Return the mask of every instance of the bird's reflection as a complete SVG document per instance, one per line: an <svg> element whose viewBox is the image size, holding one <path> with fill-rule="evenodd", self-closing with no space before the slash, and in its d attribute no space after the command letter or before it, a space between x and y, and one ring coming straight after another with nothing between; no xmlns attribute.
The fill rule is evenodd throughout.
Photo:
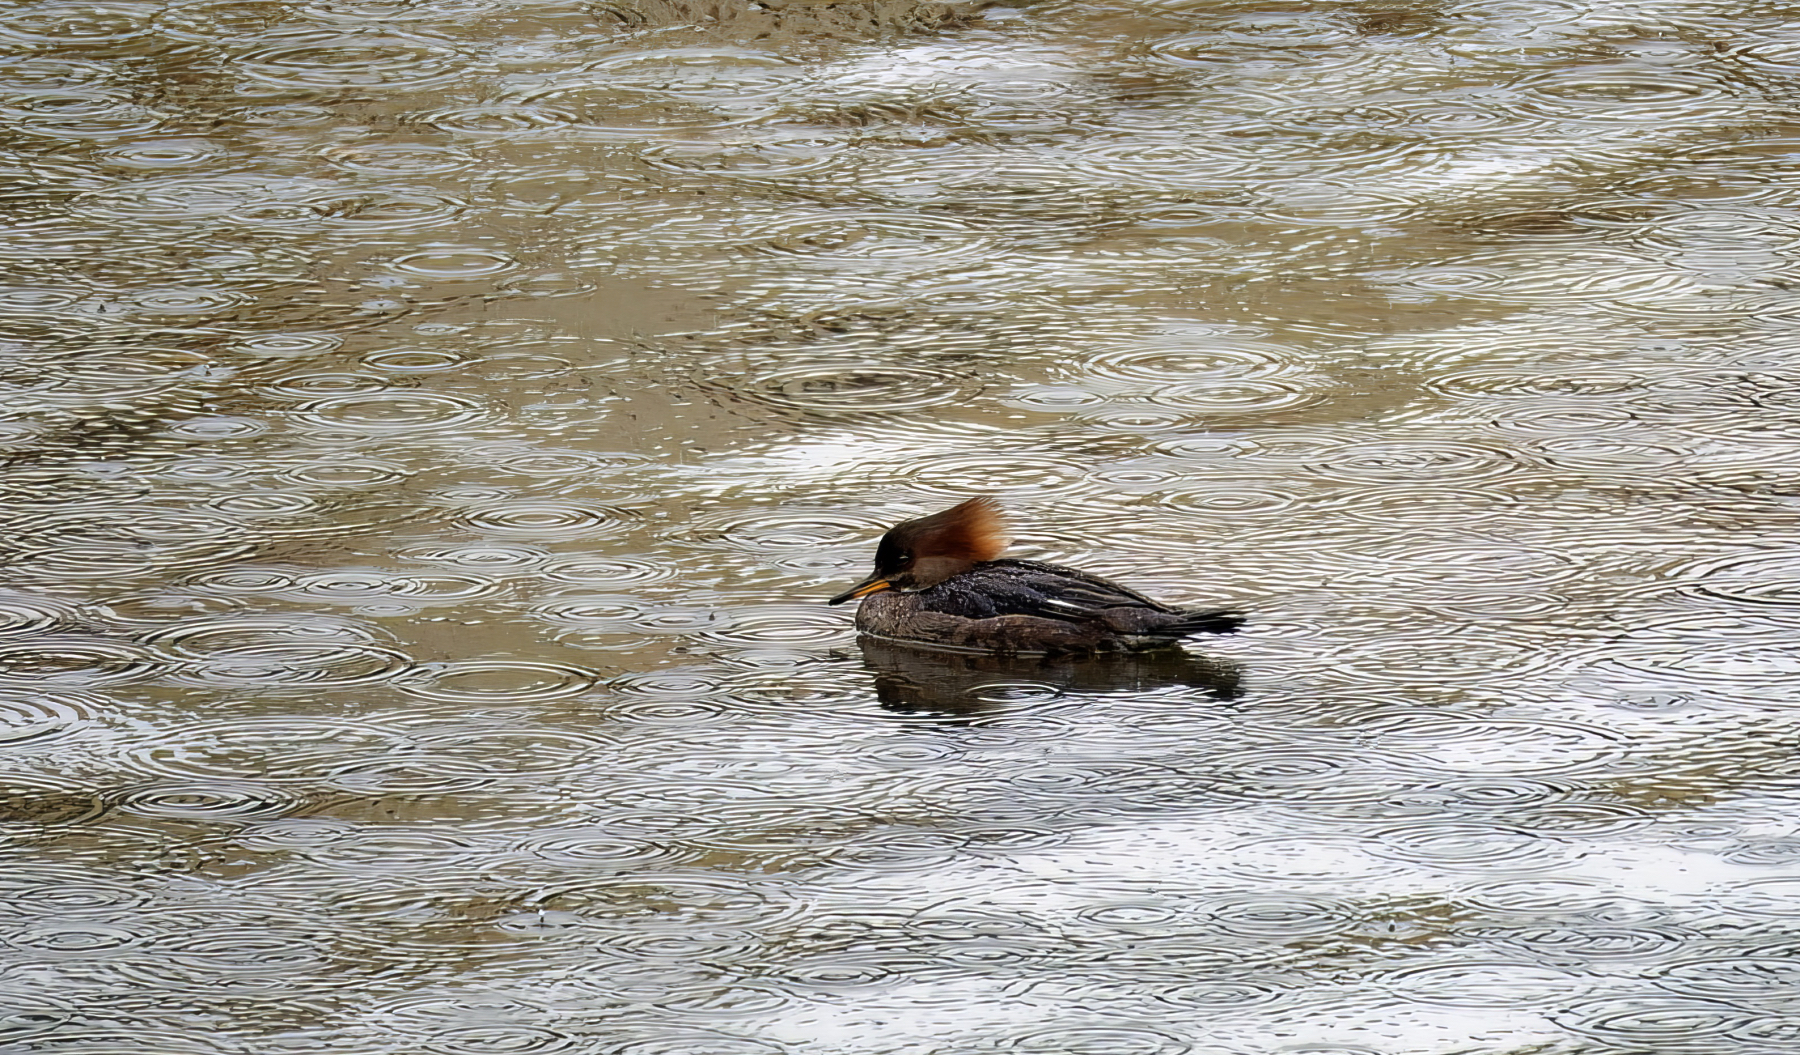
<svg viewBox="0 0 1800 1055"><path fill-rule="evenodd" d="M866 667L873 676L880 706L890 711L965 720L1004 706L1009 696L1041 685L1066 694L1099 695L1187 686L1226 701L1239 696L1239 669L1235 663L1168 648L1150 652L1060 656L1012 656L932 651L865 636L858 639Z"/></svg>

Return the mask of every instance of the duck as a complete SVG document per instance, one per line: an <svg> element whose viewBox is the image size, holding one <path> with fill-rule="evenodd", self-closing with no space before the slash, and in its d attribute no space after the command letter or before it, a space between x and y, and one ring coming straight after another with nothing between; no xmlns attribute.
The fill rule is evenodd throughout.
<svg viewBox="0 0 1800 1055"><path fill-rule="evenodd" d="M826 602L833 606L860 599L855 624L859 632L876 638L953 651L1027 655L1128 652L1175 648L1190 635L1234 633L1246 619L1235 610L1178 607L1159 602L1104 578L1072 568L1038 561L1001 558L1009 542L1003 510L991 496L974 497L940 512L895 524L877 543L873 574Z"/></svg>

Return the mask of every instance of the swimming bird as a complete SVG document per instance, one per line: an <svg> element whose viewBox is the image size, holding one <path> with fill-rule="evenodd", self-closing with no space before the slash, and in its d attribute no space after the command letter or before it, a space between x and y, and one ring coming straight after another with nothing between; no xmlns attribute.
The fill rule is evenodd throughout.
<svg viewBox="0 0 1800 1055"><path fill-rule="evenodd" d="M947 649L1016 654L1047 654L1135 651L1174 647L1189 634L1234 632L1244 621L1242 614L1226 609L1185 609L1163 604L1103 578L1071 568L1036 561L1000 558L1008 542L1001 508L991 497L976 497L934 514L900 523L884 534L877 547L872 575L827 603L834 605L861 598L855 622L859 631L876 637Z"/></svg>

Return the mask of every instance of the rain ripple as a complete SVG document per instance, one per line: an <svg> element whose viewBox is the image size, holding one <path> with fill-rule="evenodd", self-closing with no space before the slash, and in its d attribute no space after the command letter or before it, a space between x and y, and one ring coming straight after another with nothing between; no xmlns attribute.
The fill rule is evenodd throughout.
<svg viewBox="0 0 1800 1055"><path fill-rule="evenodd" d="M1680 995L1707 997L1726 1000L1789 999L1800 990L1800 964L1788 957L1751 954L1681 959L1656 971L1657 985Z"/></svg>
<svg viewBox="0 0 1800 1055"><path fill-rule="evenodd" d="M1160 490L1151 494L1157 505L1176 515L1196 516L1210 523L1219 518L1262 518L1286 513L1306 496L1290 482L1269 478L1235 478L1211 475L1179 481L1184 485L1181 489Z"/></svg>
<svg viewBox="0 0 1800 1055"><path fill-rule="evenodd" d="M1411 719L1380 732L1381 748L1402 757L1407 765L1464 775L1485 774L1540 775L1589 771L1615 762L1624 749L1624 737L1597 727L1559 720L1458 717L1447 715L1439 718Z"/></svg>
<svg viewBox="0 0 1800 1055"><path fill-rule="evenodd" d="M1394 969L1382 978L1383 987L1405 999L1440 1007L1537 1009L1582 992L1590 983L1578 972L1530 962L1468 960L1451 963L1414 965Z"/></svg>
<svg viewBox="0 0 1800 1055"><path fill-rule="evenodd" d="M196 781L253 782L257 784L307 784L325 780L353 759L381 753L401 738L400 733L371 724L345 720L274 717L190 722L160 740L147 741L134 752L134 761L142 770L180 782Z"/></svg>
<svg viewBox="0 0 1800 1055"><path fill-rule="evenodd" d="M395 556L401 560L440 565L458 569L465 569L472 575L491 572L503 574L524 573L545 565L551 554L546 550L533 546L500 542L485 542L465 545L433 545L397 550Z"/></svg>
<svg viewBox="0 0 1800 1055"><path fill-rule="evenodd" d="M19 861L10 865L0 877L0 904L18 919L49 918L69 920L90 918L104 920L136 911L152 899L152 892L139 885L121 880L114 869L90 871L74 864L39 861Z"/></svg>
<svg viewBox="0 0 1800 1055"><path fill-rule="evenodd" d="M155 968L158 980L260 988L268 979L284 985L319 986L315 972L325 965L328 956L302 922L289 922L280 927L262 918L249 926L220 925L217 920L183 920L194 932L156 938L151 947L157 958Z"/></svg>
<svg viewBox="0 0 1800 1055"><path fill-rule="evenodd" d="M240 41L252 46L233 55L233 64L247 76L272 86L297 88L380 87L421 88L470 74L452 42L390 31L305 29L277 32L256 40Z"/></svg>
<svg viewBox="0 0 1800 1055"><path fill-rule="evenodd" d="M1249 338L1229 327L1211 328L1195 326L1161 332L1156 342L1147 346L1129 345L1092 354L1079 361L1080 372L1070 379L1078 382L1085 375L1100 380L1161 386L1203 377L1224 380L1243 380L1275 376L1298 365L1298 351Z"/></svg>
<svg viewBox="0 0 1800 1055"><path fill-rule="evenodd" d="M1676 580L1690 586L1700 594L1742 604L1777 609L1800 606L1800 546L1792 549L1770 550L1734 554L1721 558L1714 558L1688 565L1671 574Z"/></svg>
<svg viewBox="0 0 1800 1055"><path fill-rule="evenodd" d="M826 415L912 412L938 406L966 403L981 392L981 383L971 375L922 364L876 365L860 359L781 367L730 380L729 386L720 386L737 398L748 397L784 408Z"/></svg>
<svg viewBox="0 0 1800 1055"><path fill-rule="evenodd" d="M176 820L215 821L254 819L285 814L300 805L300 800L276 788L256 784L209 781L180 784L160 783L125 789L118 794L117 803L121 810L138 816Z"/></svg>
<svg viewBox="0 0 1800 1055"><path fill-rule="evenodd" d="M826 548L862 544L872 537L877 537L890 525L881 515L829 510L807 512L784 510L759 512L735 512L694 518L690 527L693 538L753 553L794 551L804 553Z"/></svg>
<svg viewBox="0 0 1800 1055"><path fill-rule="evenodd" d="M549 579L588 586L622 588L664 581L675 577L678 571L665 560L645 556L629 555L583 556L553 559L544 565L543 574Z"/></svg>
<svg viewBox="0 0 1800 1055"><path fill-rule="evenodd" d="M84 54L91 56L108 53L107 45L119 45L135 41L151 31L150 19L155 10L152 5L124 3L65 3L52 0L23 6L10 12L0 24L0 35L26 44L85 49Z"/></svg>
<svg viewBox="0 0 1800 1055"><path fill-rule="evenodd" d="M1321 895L1268 891L1257 893L1243 893L1208 900L1200 905L1210 923L1232 937L1261 942L1297 942L1342 933L1349 928L1354 914L1349 904Z"/></svg>
<svg viewBox="0 0 1800 1055"><path fill-rule="evenodd" d="M146 636L144 643L176 665L174 678L194 685L299 686L366 684L388 680L412 665L410 657L380 639L375 631L357 624L318 618L228 615L179 623Z"/></svg>
<svg viewBox="0 0 1800 1055"><path fill-rule="evenodd" d="M171 176L134 181L119 187L89 192L74 201L74 208L100 222L143 223L159 231L169 222L222 223L243 227L299 231L393 231L445 225L463 209L460 203L425 193L402 190L368 191L323 180L241 176Z"/></svg>
<svg viewBox="0 0 1800 1055"><path fill-rule="evenodd" d="M1588 922L1577 924L1515 929L1500 936L1503 944L1517 947L1553 965L1582 965L1592 962L1657 961L1680 947L1694 936L1682 929Z"/></svg>
<svg viewBox="0 0 1800 1055"><path fill-rule="evenodd" d="M1088 468L1079 458L1026 451L1008 451L997 453L945 453L911 463L905 467L916 488L932 495L959 499L971 494L1021 492L1033 497L1058 495L1065 496L1094 489L1088 479Z"/></svg>
<svg viewBox="0 0 1800 1055"><path fill-rule="evenodd" d="M598 865L631 869L654 863L665 866L674 863L682 851L671 845L633 837L616 831L609 825L595 825L590 827L568 827L536 832L513 846L512 852L554 866L583 871Z"/></svg>
<svg viewBox="0 0 1800 1055"><path fill-rule="evenodd" d="M729 609L729 618L721 624L705 628L700 634L704 639L732 645L805 649L843 636L845 632L842 617L813 603L784 605L738 606Z"/></svg>
<svg viewBox="0 0 1800 1055"><path fill-rule="evenodd" d="M1559 845L1526 830L1492 825L1438 821L1389 827L1373 834L1381 845L1375 852L1392 859L1441 871L1478 873L1485 876L1543 871L1567 864L1567 852Z"/></svg>
<svg viewBox="0 0 1800 1055"><path fill-rule="evenodd" d="M456 456L459 461L491 472L508 473L548 480L558 480L576 478L617 467L604 455L593 452L519 444L479 445L462 449Z"/></svg>
<svg viewBox="0 0 1800 1055"><path fill-rule="evenodd" d="M168 666L147 650L133 643L100 637L71 634L39 634L24 639L0 640L0 686L33 686L79 688L128 684L145 681L164 673Z"/></svg>
<svg viewBox="0 0 1800 1055"><path fill-rule="evenodd" d="M0 747L18 749L81 734L96 726L108 723L116 717L117 703L104 696L71 692L47 692L40 689L0 693Z"/></svg>
<svg viewBox="0 0 1800 1055"><path fill-rule="evenodd" d="M58 626L69 626L76 620L81 609L74 603L36 594L0 589L0 638L16 635L30 635L37 634Z"/></svg>
<svg viewBox="0 0 1800 1055"><path fill-rule="evenodd" d="M820 214L810 211L766 220L754 227L747 237L756 241L752 250L781 255L860 259L928 257L932 261L961 256L987 256L999 250L999 239L985 234L978 224L949 217L897 212L891 213Z"/></svg>
<svg viewBox="0 0 1800 1055"><path fill-rule="evenodd" d="M567 111L543 105L515 102L448 107L415 114L413 120L434 129L459 135L497 138L509 138L561 133L577 122L575 115Z"/></svg>
<svg viewBox="0 0 1800 1055"><path fill-rule="evenodd" d="M487 661L467 660L416 665L393 680L394 686L408 694L436 700L473 703L504 701L515 702L556 699L577 695L590 689L598 679L593 672L568 665L527 661Z"/></svg>
<svg viewBox="0 0 1800 1055"><path fill-rule="evenodd" d="M372 391L311 401L295 408L290 414L296 422L324 429L342 430L382 437L398 434L464 428L484 421L493 415L483 403L465 397L415 390L399 391Z"/></svg>
<svg viewBox="0 0 1800 1055"><path fill-rule="evenodd" d="M1372 280L1410 296L1481 298L1509 304L1581 305L1603 302L1650 308L1662 302L1680 302L1680 295L1692 289L1690 278L1647 255L1615 250L1588 249L1576 250L1564 246L1496 252L1474 257L1458 265L1439 265L1416 270L1371 275Z"/></svg>
<svg viewBox="0 0 1800 1055"><path fill-rule="evenodd" d="M613 635L634 632L648 613L649 607L634 594L594 594L576 593L553 596L531 609L530 615L561 629L563 638L593 635Z"/></svg>
<svg viewBox="0 0 1800 1055"><path fill-rule="evenodd" d="M1510 635L1484 628L1479 634L1433 633L1399 634L1340 647L1332 656L1335 671L1347 677L1366 682L1423 681L1435 684L1480 683L1493 679L1496 671L1507 671L1510 677L1523 678L1551 664L1554 654L1528 637Z"/></svg>
<svg viewBox="0 0 1800 1055"><path fill-rule="evenodd" d="M1651 992L1595 998L1564 1008L1555 1018L1572 1031L1608 1044L1660 1051L1713 1051L1719 1038L1745 1027L1752 1019L1751 1013L1724 1001Z"/></svg>
<svg viewBox="0 0 1800 1055"><path fill-rule="evenodd" d="M361 613L386 615L409 614L428 606L465 603L497 594L506 586L502 580L478 574L447 572L403 574L379 569L345 568L326 573L303 574L294 569L240 565L191 577L186 584L195 590L231 596L261 596L305 602L352 606Z"/></svg>
<svg viewBox="0 0 1800 1055"><path fill-rule="evenodd" d="M584 505L547 499L515 499L507 501L479 504L462 512L460 519L463 524L479 532L549 540L598 538L622 532L637 518L631 511L611 507Z"/></svg>
<svg viewBox="0 0 1800 1055"><path fill-rule="evenodd" d="M283 471L276 479L304 487L346 491L369 490L386 487L404 481L410 474L410 470L400 463L371 458L338 458L332 460L315 462Z"/></svg>
<svg viewBox="0 0 1800 1055"><path fill-rule="evenodd" d="M188 3L158 11L154 18L158 32L176 39L195 42L239 39L249 34L267 29L278 18L275 13L245 0L196 0Z"/></svg>
<svg viewBox="0 0 1800 1055"><path fill-rule="evenodd" d="M1563 125L1571 123L1636 126L1642 123L1720 119L1743 104L1736 93L1725 81L1699 70L1654 66L1588 66L1570 65L1513 84L1523 94L1516 105L1523 114L1549 119Z"/></svg>
<svg viewBox="0 0 1800 1055"><path fill-rule="evenodd" d="M1305 466L1308 470L1330 478L1362 483L1406 483L1427 482L1438 485L1447 480L1480 480L1516 471L1520 466L1504 449L1452 441L1413 441L1407 442L1356 443L1322 452L1320 457Z"/></svg>
<svg viewBox="0 0 1800 1055"><path fill-rule="evenodd" d="M678 911L680 919L705 928L781 927L803 918L810 908L796 892L765 883L745 882L741 875L677 867L648 868L617 871L600 879L590 874L576 875L546 887L526 903L533 909L578 913L602 921L667 918Z"/></svg>
<svg viewBox="0 0 1800 1055"><path fill-rule="evenodd" d="M778 104L767 95L768 89L796 75L790 62L774 54L743 49L695 49L644 51L604 60L587 68L564 72L556 82L521 93L515 101L524 106L547 107L569 115L583 134L611 139L662 142L722 132L755 118L773 113Z"/></svg>
<svg viewBox="0 0 1800 1055"><path fill-rule="evenodd" d="M1148 1022L1037 1027L1010 1034L999 1040L1002 1050L1037 1055L1185 1055L1195 1050L1181 1034L1164 1030Z"/></svg>

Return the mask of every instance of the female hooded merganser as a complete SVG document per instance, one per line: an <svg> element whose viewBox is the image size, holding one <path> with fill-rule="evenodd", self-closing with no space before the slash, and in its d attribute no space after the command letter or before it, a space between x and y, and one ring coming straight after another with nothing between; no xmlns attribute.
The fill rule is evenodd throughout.
<svg viewBox="0 0 1800 1055"><path fill-rule="evenodd" d="M1007 543L1000 509L993 500L982 496L929 516L903 522L887 532L878 544L873 575L828 602L832 605L864 597L855 621L859 630L872 636L939 647L988 652L1040 654L1131 651L1171 647L1193 633L1231 633L1244 622L1242 615L1228 610L1178 609L1150 599L1107 580L1073 569L1040 562L999 558Z"/></svg>

